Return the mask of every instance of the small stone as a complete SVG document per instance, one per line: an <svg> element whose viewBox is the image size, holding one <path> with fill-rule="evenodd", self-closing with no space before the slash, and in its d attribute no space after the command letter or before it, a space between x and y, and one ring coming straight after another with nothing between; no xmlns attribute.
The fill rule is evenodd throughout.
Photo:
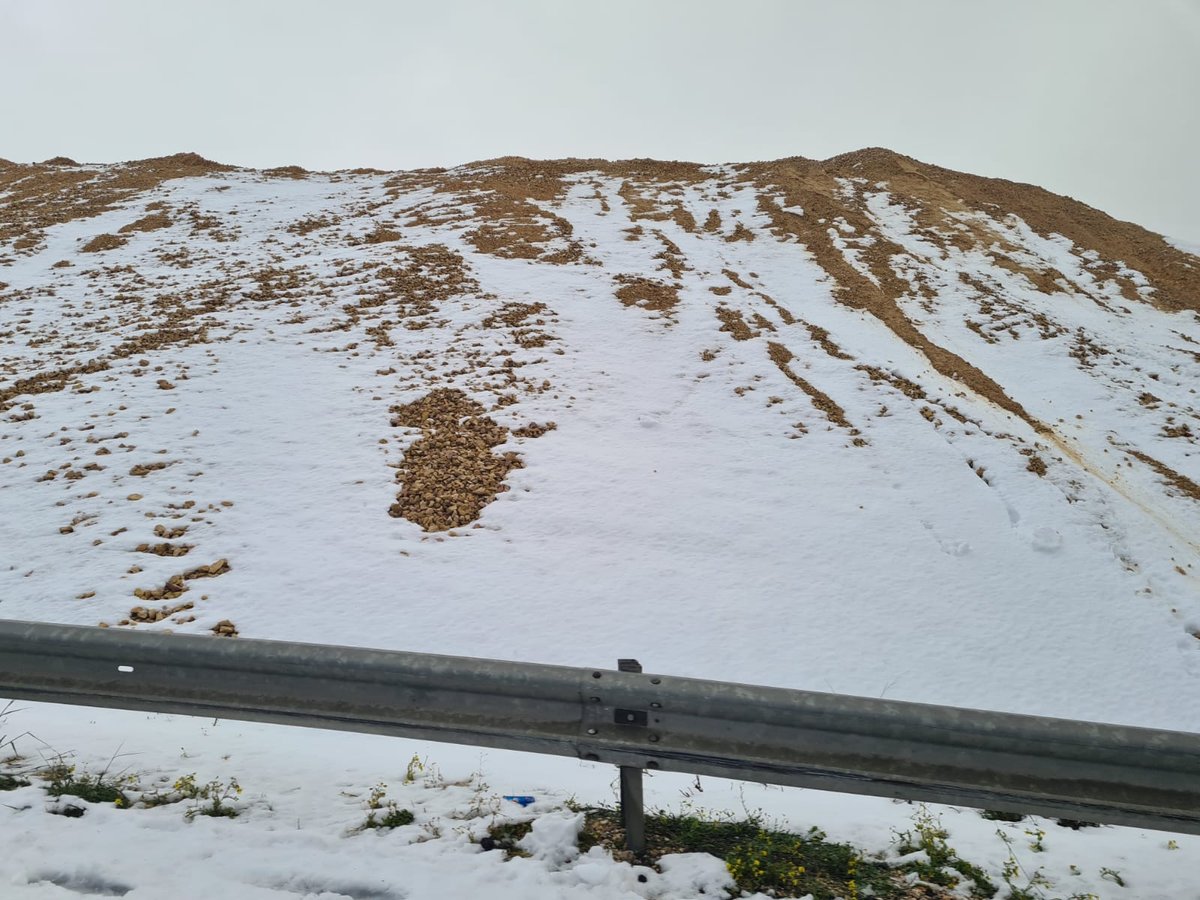
<svg viewBox="0 0 1200 900"><path fill-rule="evenodd" d="M143 495L139 493L132 493L127 496L127 500L132 501L137 501L143 499Z"/></svg>

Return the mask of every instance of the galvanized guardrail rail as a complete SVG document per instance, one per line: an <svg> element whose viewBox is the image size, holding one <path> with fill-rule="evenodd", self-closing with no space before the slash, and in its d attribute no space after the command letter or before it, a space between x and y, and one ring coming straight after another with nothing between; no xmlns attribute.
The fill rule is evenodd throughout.
<svg viewBox="0 0 1200 900"><path fill-rule="evenodd" d="M619 766L631 841L638 850L641 770L661 770L1200 834L1200 735L648 674L629 660L617 671L285 642L144 633L0 620L0 697L338 729L575 757Z"/></svg>

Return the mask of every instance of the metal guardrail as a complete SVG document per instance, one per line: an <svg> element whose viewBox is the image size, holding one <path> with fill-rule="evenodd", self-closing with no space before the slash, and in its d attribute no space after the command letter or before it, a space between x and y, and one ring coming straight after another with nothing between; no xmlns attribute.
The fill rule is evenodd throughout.
<svg viewBox="0 0 1200 900"><path fill-rule="evenodd" d="M633 769L661 770L1200 834L1200 735L648 674L286 642L133 632L0 620L0 697L357 731L575 757Z"/></svg>

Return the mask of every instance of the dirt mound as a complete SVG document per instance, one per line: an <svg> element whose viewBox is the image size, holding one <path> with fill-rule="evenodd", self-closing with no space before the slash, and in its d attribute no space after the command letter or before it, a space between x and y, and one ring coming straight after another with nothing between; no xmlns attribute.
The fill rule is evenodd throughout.
<svg viewBox="0 0 1200 900"><path fill-rule="evenodd" d="M238 167L212 161L193 152L180 152L169 156L149 158L124 164L144 171L161 174L167 177L184 177L204 173L234 171Z"/></svg>
<svg viewBox="0 0 1200 900"><path fill-rule="evenodd" d="M485 506L508 488L502 482L512 469L522 467L516 453L493 454L492 449L507 440L509 432L486 415L483 407L456 389L439 389L412 403L394 407L393 426L421 429L421 437L408 448L397 476L402 486L397 501L388 511L391 516L406 519L419 525L426 531L443 531L475 521Z"/></svg>
<svg viewBox="0 0 1200 900"><path fill-rule="evenodd" d="M46 228L65 222L93 217L108 211L137 194L149 191L169 179L232 171L235 167L213 162L194 153L181 153L85 170L66 157L58 157L41 164L0 166L0 243L11 242L15 250L28 250L38 245Z"/></svg>
<svg viewBox="0 0 1200 900"><path fill-rule="evenodd" d="M170 217L163 213L153 213L121 227L118 231L122 234L133 232L148 232L170 227L173 223Z"/></svg>
<svg viewBox="0 0 1200 900"><path fill-rule="evenodd" d="M307 178L310 173L305 169L297 165L285 165L264 170L263 174L272 177L283 177L297 179L302 179Z"/></svg>
<svg viewBox="0 0 1200 900"><path fill-rule="evenodd" d="M616 291L616 296L625 306L637 306L646 310L662 312L668 314L679 304L679 291L681 286L636 276L618 275L615 280L622 285Z"/></svg>
<svg viewBox="0 0 1200 900"><path fill-rule="evenodd" d="M1200 271L1188 260L1189 256L1166 242L1163 238L1135 224L1122 221L1070 197L1053 193L1036 185L974 175L924 163L886 149L870 148L836 156L815 165L831 175L887 182L890 190L924 207L928 215L936 215L939 210L957 210L965 207L992 215L1016 214L1040 235L1060 234L1071 240L1081 251L1095 250L1102 260L1095 268L1095 274L1118 281L1131 301L1140 300L1135 283L1120 273L1117 260L1146 275L1155 290L1150 302L1167 310L1190 309L1200 311Z"/></svg>
<svg viewBox="0 0 1200 900"><path fill-rule="evenodd" d="M90 240L81 248L81 252L88 253L100 252L118 248L125 244L126 239L112 234L105 233L98 235Z"/></svg>
<svg viewBox="0 0 1200 900"><path fill-rule="evenodd" d="M829 169L823 164L799 158L748 167L746 176L759 189L758 211L768 217L777 236L790 236L804 244L824 270L834 279L834 296L845 305L869 311L909 345L921 351L938 372L961 383L998 406L1022 418L1040 432L1047 427L1030 414L985 373L961 357L932 342L901 309L899 301L914 292L914 284L898 274L892 264L893 256L904 256L905 250L879 233L866 210L865 198L848 190L845 183L839 183L837 169ZM890 152L875 150L835 157L836 165L857 177L882 179L878 168L871 174L862 171L868 165L882 166L893 157L897 167L906 159ZM841 220L856 234L871 239L860 246L860 258L872 277L854 267L835 243L828 224ZM800 217L786 212L786 208L802 207L806 213ZM918 284L916 289L929 291L929 287Z"/></svg>

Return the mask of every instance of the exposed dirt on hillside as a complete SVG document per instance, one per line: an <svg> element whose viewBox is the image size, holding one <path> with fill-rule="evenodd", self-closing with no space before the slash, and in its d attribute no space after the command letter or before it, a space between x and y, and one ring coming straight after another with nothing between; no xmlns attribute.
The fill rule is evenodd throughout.
<svg viewBox="0 0 1200 900"><path fill-rule="evenodd" d="M464 236L481 252L502 257L561 264L587 261L583 247L574 237L572 224L551 210L563 199L570 186L567 177L592 172L626 180L620 193L630 206L633 217L659 221L673 220L689 231L698 231L694 219L673 196L664 198L665 182L696 183L708 177L699 164L645 160L609 161L594 159L574 159L539 161L518 157L506 157L478 162L452 169L419 170L395 175L389 183L395 198L414 188L432 188L458 208L449 210L434 203L413 211L415 222L465 225ZM645 194L640 193L642 185L649 187Z"/></svg>
<svg viewBox="0 0 1200 900"><path fill-rule="evenodd" d="M866 441L860 437L860 431L853 426L847 418L844 409L825 393L797 374L790 364L795 356L781 343L771 341L768 345L768 354L771 360L782 373L808 396L813 406L820 410L831 423L848 430L854 438L853 444L857 446L865 445Z"/></svg>
<svg viewBox="0 0 1200 900"><path fill-rule="evenodd" d="M998 384L977 367L929 339L900 308L899 301L920 289L896 273L890 262L893 256L904 256L904 249L880 235L861 202L847 196L834 173L811 161L798 159L751 166L748 175L759 188L759 212L769 217L776 235L794 237L815 256L819 265L836 281L833 290L837 299L848 306L869 311L909 345L921 351L937 371L957 381L1003 409L1020 417L1041 433L1048 428L1031 415ZM833 223L842 219L860 235L869 235L873 242L860 248L861 259L868 267L873 279L859 271L833 241ZM804 216L788 214L781 207L803 207Z"/></svg>
<svg viewBox="0 0 1200 900"><path fill-rule="evenodd" d="M543 166L518 158L506 158L479 163L453 170L427 170L397 175L389 183L395 197L416 186L431 187L440 194L448 194L461 205L458 211L438 220L456 222L467 227L463 235L478 251L504 258L537 260L550 263L576 262L584 255L581 245L572 239L573 228L568 221L540 206L560 201L568 186L560 177L566 167L554 164Z"/></svg>
<svg viewBox="0 0 1200 900"><path fill-rule="evenodd" d="M616 296L625 306L637 306L643 309L669 314L678 305L680 285L629 275L618 275L615 280L621 285L616 291Z"/></svg>
<svg viewBox="0 0 1200 900"><path fill-rule="evenodd" d="M830 174L888 182L890 191L912 199L932 215L941 210L969 209L1000 218L1010 214L1020 217L1039 235L1061 234L1082 251L1095 250L1101 258L1091 270L1122 285L1128 300L1139 300L1134 281L1118 272L1118 261L1145 275L1155 290L1149 301L1164 310L1188 309L1200 312L1200 270L1192 259L1159 236L1135 224L1119 220L1069 197L1055 194L1034 185L968 174L920 162L885 149L873 148L831 158L820 165Z"/></svg>
<svg viewBox="0 0 1200 900"><path fill-rule="evenodd" d="M131 232L148 232L170 227L173 223L172 219L164 213L156 212L143 217L120 228L118 233L123 234Z"/></svg>
<svg viewBox="0 0 1200 900"><path fill-rule="evenodd" d="M389 509L390 516L408 519L429 532L443 531L469 524L478 518L483 508L507 488L503 481L511 470L522 466L519 456L511 451L497 456L491 450L507 440L509 432L486 415L483 407L456 389L439 389L414 402L394 407L393 426L420 429L421 435L407 450L397 477L402 486L396 503Z"/></svg>
<svg viewBox="0 0 1200 900"><path fill-rule="evenodd" d="M1149 466L1179 493L1200 502L1200 485L1156 459L1141 451L1134 449L1126 449L1125 452Z"/></svg>
<svg viewBox="0 0 1200 900"><path fill-rule="evenodd" d="M45 229L56 224L94 217L139 194L150 191L169 179L232 171L235 167L213 162L193 153L180 153L175 155L101 167L81 166L62 156L44 163L25 165L11 164L0 168L0 211L0 244L11 243L15 250L28 250L38 245Z"/></svg>

